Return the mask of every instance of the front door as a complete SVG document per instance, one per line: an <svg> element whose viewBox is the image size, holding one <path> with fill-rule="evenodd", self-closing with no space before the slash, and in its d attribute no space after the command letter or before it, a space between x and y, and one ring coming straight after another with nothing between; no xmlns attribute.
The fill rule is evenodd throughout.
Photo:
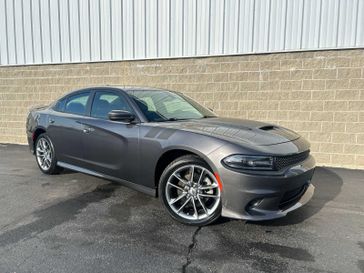
<svg viewBox="0 0 364 273"><path fill-rule="evenodd" d="M84 128L83 142L84 144L84 161L88 168L97 172L119 178L131 182L135 182L138 174L139 160L139 124L127 124L120 122L112 121L108 119L108 113L113 110L123 110L133 112L132 108L128 104L123 95L116 91L96 91L94 97L91 107L90 117L84 120L83 124Z"/></svg>

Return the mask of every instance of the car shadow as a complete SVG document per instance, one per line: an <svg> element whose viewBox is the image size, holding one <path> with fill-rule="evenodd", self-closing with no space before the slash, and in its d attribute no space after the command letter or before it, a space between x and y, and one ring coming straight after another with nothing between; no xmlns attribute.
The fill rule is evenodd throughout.
<svg viewBox="0 0 364 273"><path fill-rule="evenodd" d="M78 172L68 169L63 169L60 173L61 175L68 174L73 174Z"/></svg>
<svg viewBox="0 0 364 273"><path fill-rule="evenodd" d="M334 199L341 191L342 186L343 182L342 178L332 169L324 167L317 167L314 175L312 179L312 183L315 187L315 191L314 195L308 204L297 210L287 214L285 217L273 220L258 222L248 222L249 224L253 224L267 226L282 226L298 224L302 222L316 214L325 206L325 204Z"/></svg>
<svg viewBox="0 0 364 273"><path fill-rule="evenodd" d="M217 219L217 220L212 223L209 224L209 226L217 226L233 221L243 221L245 220L240 220L232 219L221 216Z"/></svg>
<svg viewBox="0 0 364 273"><path fill-rule="evenodd" d="M253 222L247 221L246 224L252 224L266 226L283 226L299 224L309 218L316 214L324 207L326 203L334 199L341 191L343 183L343 179L334 171L335 169L323 167L317 167L311 182L315 187L315 192L313 198L309 202L309 203L295 211L288 213L285 217L273 220ZM219 219L209 226L221 225L235 220L223 217L220 217ZM74 173L74 171L64 169L60 174L70 174Z"/></svg>

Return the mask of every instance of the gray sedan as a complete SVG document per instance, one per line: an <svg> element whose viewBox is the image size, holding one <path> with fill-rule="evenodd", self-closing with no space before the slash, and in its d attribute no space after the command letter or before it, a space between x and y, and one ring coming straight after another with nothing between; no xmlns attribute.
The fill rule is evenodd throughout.
<svg viewBox="0 0 364 273"><path fill-rule="evenodd" d="M307 203L313 194L314 188L310 182L316 163L310 154L309 143L296 133L280 126L255 121L218 117L211 111L181 93L146 87L107 87L88 88L75 91L61 98L49 106L32 109L28 115L26 128L29 146L41 171L46 174L57 174L64 168L115 181L145 193L159 197L169 214L175 219L183 223L193 225L205 225L211 223L221 216L238 219L255 220L265 220L281 217Z"/></svg>

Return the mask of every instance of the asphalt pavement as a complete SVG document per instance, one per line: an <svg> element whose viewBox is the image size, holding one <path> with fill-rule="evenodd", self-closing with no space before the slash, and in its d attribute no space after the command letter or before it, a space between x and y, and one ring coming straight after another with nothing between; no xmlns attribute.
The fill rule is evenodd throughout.
<svg viewBox="0 0 364 273"><path fill-rule="evenodd" d="M314 197L307 205L281 219L263 222L246 222L222 218L215 224L201 228L185 226L172 220L164 210L159 200L111 182L85 175L68 171L56 176L47 176L40 172L33 157L26 146L0 144L0 273L27 272L45 273L56 272L169 272L302 272L319 273L328 272L349 273L364 272L364 171L321 167L317 168L313 180L316 190Z"/></svg>

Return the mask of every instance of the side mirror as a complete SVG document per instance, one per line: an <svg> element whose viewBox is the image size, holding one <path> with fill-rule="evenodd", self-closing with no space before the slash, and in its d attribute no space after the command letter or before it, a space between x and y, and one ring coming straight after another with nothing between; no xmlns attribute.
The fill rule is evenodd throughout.
<svg viewBox="0 0 364 273"><path fill-rule="evenodd" d="M135 119L135 115L127 111L121 110L112 110L112 111L108 113L109 120L116 121L125 122L129 123Z"/></svg>

